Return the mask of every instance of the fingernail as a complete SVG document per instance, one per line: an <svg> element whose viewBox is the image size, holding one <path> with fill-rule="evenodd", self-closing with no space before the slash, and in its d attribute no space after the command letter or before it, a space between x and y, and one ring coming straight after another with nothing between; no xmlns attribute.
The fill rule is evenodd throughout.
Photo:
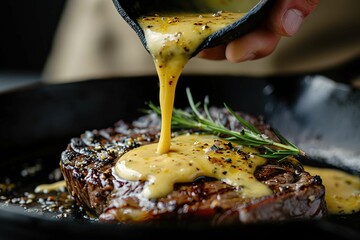
<svg viewBox="0 0 360 240"><path fill-rule="evenodd" d="M248 61L253 60L255 59L256 55L255 53L244 53L244 54L240 56L238 55L237 54L236 58L231 58L231 60L228 58L231 62L235 62L236 63Z"/></svg>
<svg viewBox="0 0 360 240"><path fill-rule="evenodd" d="M283 25L284 29L289 36L291 36L295 34L299 29L303 21L304 17L304 16L301 11L300 11L296 9L290 9L286 11L283 17Z"/></svg>
<svg viewBox="0 0 360 240"><path fill-rule="evenodd" d="M256 56L256 54L254 53L249 53L246 55L245 56L243 59L243 61L247 61L254 60Z"/></svg>

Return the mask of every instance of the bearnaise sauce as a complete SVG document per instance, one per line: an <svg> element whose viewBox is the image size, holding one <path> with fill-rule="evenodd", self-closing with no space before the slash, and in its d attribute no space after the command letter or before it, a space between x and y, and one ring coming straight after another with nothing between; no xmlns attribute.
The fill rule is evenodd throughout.
<svg viewBox="0 0 360 240"><path fill-rule="evenodd" d="M142 146L134 149L124 154L118 161L115 167L118 175L122 178L130 180L143 180L147 181L146 185L143 192L143 196L150 199L157 198L164 196L171 192L175 183L193 182L197 177L205 176L211 177L221 180L226 183L236 187L244 197L257 197L271 194L271 190L264 184L258 181L254 176L254 172L257 166L265 163L266 159L254 155L254 149L235 145L234 144L211 135L203 135L189 134L172 138L171 143L171 148L167 153L155 155L157 144L151 144Z"/></svg>
<svg viewBox="0 0 360 240"><path fill-rule="evenodd" d="M353 175L341 170L337 169L320 168L311 166L304 166L306 171L307 171L312 175L316 175L320 176L322 180L325 187L325 199L328 210L330 214L350 214L355 213L360 211L360 177Z"/></svg>

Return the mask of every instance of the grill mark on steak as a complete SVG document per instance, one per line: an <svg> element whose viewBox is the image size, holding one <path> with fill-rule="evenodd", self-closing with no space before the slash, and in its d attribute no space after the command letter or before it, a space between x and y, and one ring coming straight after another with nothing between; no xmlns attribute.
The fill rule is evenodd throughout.
<svg viewBox="0 0 360 240"><path fill-rule="evenodd" d="M117 158L126 152L142 145L157 142L159 135L159 119L154 113L139 118L130 124L120 121L110 128L99 130L87 131L79 137L73 138L61 155L60 167L67 185L68 190L74 198L76 202L90 214L105 222L133 222L179 220L200 220L207 223L216 225L234 223L251 223L269 221L277 221L301 218L320 218L328 214L324 198L325 189L319 176L312 176L304 170L300 162L293 158L280 163L270 159L264 165L257 168L254 175L258 180L269 186L274 193L270 196L255 198L247 198L241 197L236 188L216 179L201 178L191 183L182 183L175 184L173 192L155 201L140 197L145 182L139 181L128 181L119 179L113 176L112 172ZM240 113L245 119L254 125L262 132L274 139L276 138L269 125L265 124L263 119ZM225 125L234 130L241 130L243 126L226 114L224 109L211 108L212 114L219 115Z"/></svg>

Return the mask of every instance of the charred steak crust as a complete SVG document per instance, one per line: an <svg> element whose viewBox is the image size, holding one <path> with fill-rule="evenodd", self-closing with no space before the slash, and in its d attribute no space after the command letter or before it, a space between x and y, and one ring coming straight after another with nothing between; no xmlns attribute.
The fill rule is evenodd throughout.
<svg viewBox="0 0 360 240"><path fill-rule="evenodd" d="M87 131L79 137L72 139L61 155L60 167L67 185L68 190L80 206L93 216L104 222L133 222L175 220L187 220L198 219L215 225L235 223L252 223L270 221L277 221L302 218L320 218L328 214L324 198L325 190L319 176L312 176L304 170L300 162L293 158L279 163L270 159L256 170L255 177L272 189L273 195L259 198L242 198L233 187L215 179L203 178L190 183L176 184L173 192L167 196L156 200L157 201L145 199L140 196L144 183L139 181L134 182L122 180L114 177L112 173L117 158L126 152L141 145L157 142L159 135L159 118L155 115L146 115L129 124L122 121L117 122L114 126L106 129ZM271 138L276 138L270 128L262 119L239 113L246 119ZM242 127L221 109L212 109L216 114L220 113L226 125L234 129L241 130Z"/></svg>

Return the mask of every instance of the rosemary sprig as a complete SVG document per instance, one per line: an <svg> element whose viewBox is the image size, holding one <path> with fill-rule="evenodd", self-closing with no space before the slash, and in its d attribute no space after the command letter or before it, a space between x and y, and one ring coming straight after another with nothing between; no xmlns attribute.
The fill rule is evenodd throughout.
<svg viewBox="0 0 360 240"><path fill-rule="evenodd" d="M227 140L232 141L245 146L261 148L263 150L257 155L266 158L270 158L282 160L290 156L301 155L305 155L305 153L287 140L275 129L272 130L281 142L277 142L269 138L269 137L262 133L254 126L240 116L226 104L223 105L231 115L235 117L240 124L244 127L241 131L235 131L228 128L221 123L220 119L216 119L214 120L209 111L208 103L210 102L206 98L203 105L203 115L200 111L201 103L195 104L189 88L187 88L186 91L191 111L187 111L174 108L172 118L172 127L186 129L197 129L212 134L216 135ZM150 102L149 106L152 111L160 115L162 114L159 107Z"/></svg>

